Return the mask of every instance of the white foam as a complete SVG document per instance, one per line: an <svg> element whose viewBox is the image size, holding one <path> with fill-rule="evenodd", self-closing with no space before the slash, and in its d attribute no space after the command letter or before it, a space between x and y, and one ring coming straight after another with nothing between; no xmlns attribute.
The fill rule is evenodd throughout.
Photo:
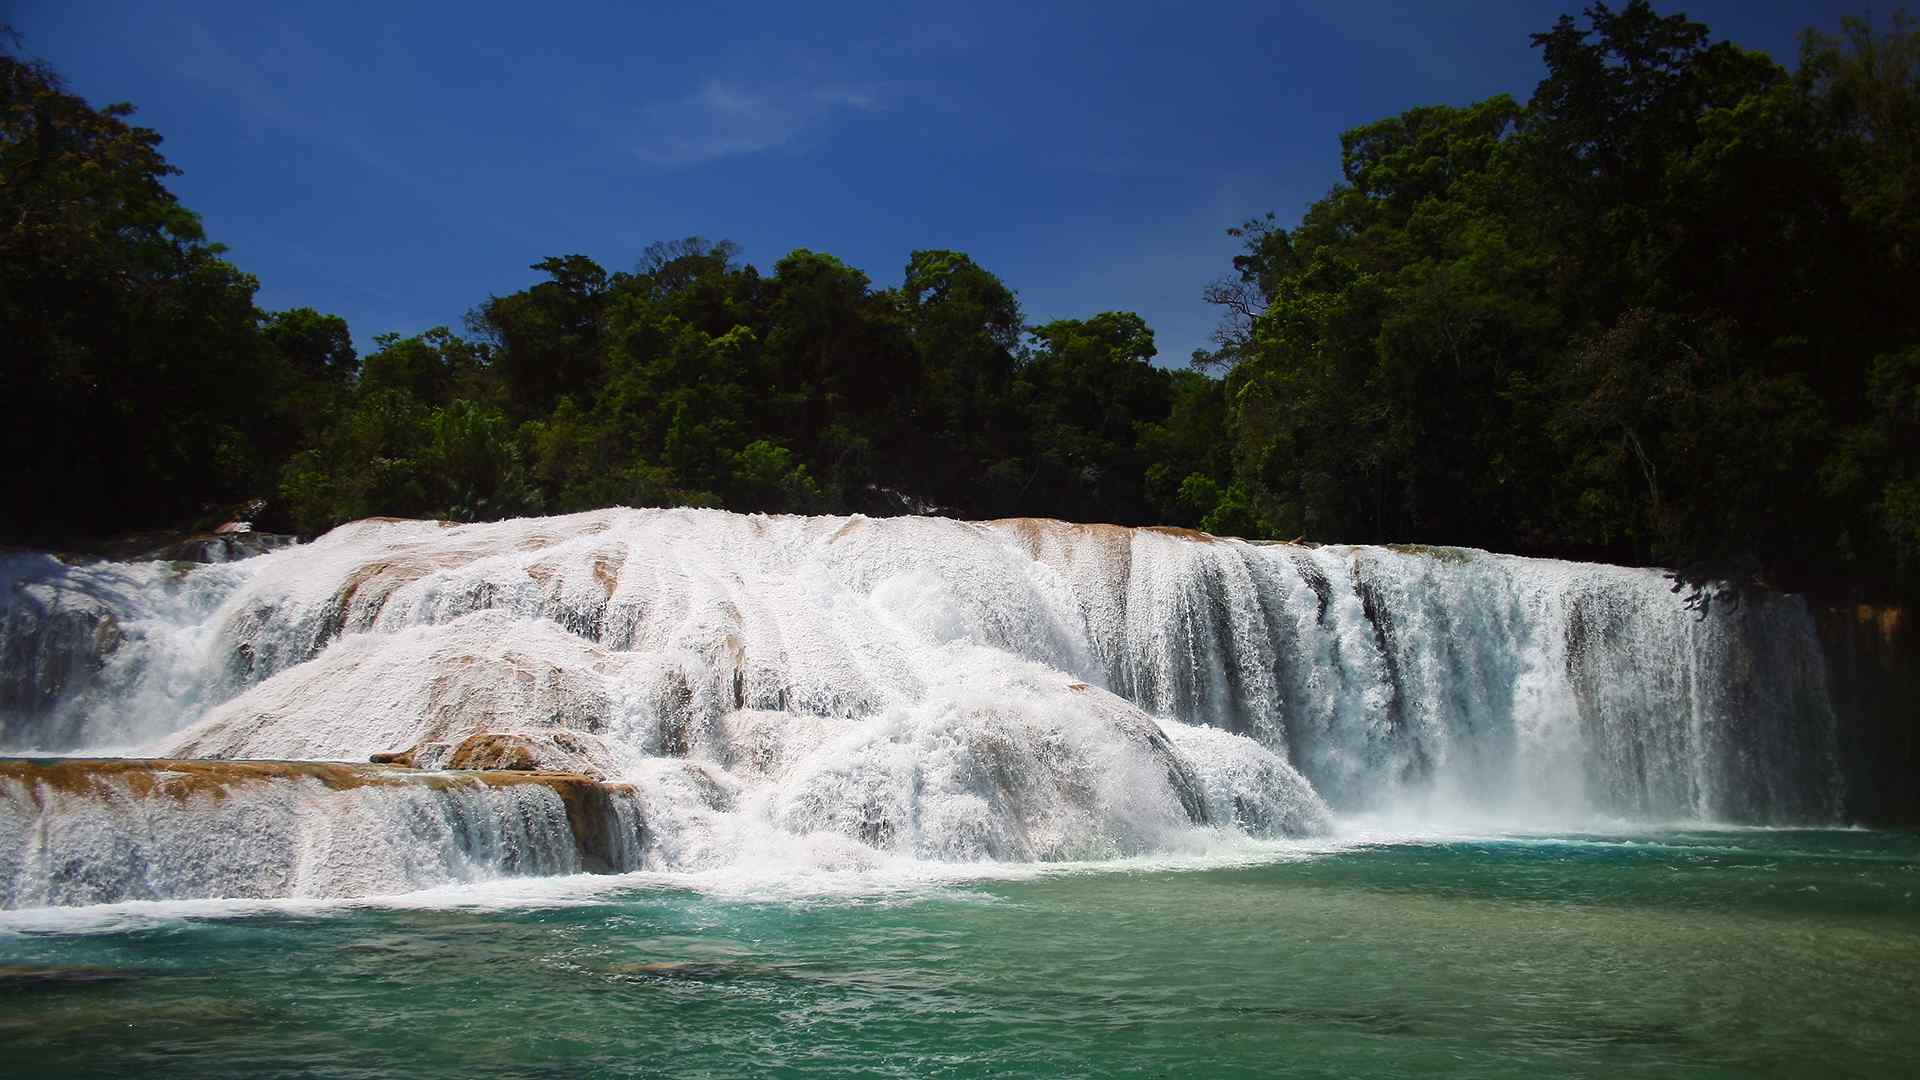
<svg viewBox="0 0 1920 1080"><path fill-rule="evenodd" d="M400 892L346 897L218 898L161 901L139 900L71 907L38 907L0 911L0 934L113 934L176 926L183 923L263 916L324 919L367 910L522 911L600 906L649 892L695 894L717 902L792 906L907 905L929 902L1000 903L1003 897L987 889L996 884L1079 876L1163 874L1241 868L1322 858L1365 846L1365 841L1328 838L1259 841L1229 830L1195 830L1189 850L1116 859L1057 863L1013 862L948 863L881 854L860 868L833 868L799 861L781 867L736 864L689 872L640 871L611 875L581 874L539 877L501 877Z"/></svg>

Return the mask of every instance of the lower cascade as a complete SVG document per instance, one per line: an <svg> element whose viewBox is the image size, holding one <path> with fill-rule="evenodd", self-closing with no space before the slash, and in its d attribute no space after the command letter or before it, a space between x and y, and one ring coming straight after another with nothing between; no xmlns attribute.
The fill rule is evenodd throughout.
<svg viewBox="0 0 1920 1080"><path fill-rule="evenodd" d="M0 848L0 899L12 907L85 904L133 899L335 897L408 890L514 875L545 875L638 868L643 833L631 791L575 776L525 773L423 774L366 766L293 762L223 762L66 759L0 762L0 832L19 841Z"/></svg>
<svg viewBox="0 0 1920 1080"><path fill-rule="evenodd" d="M484 524L364 520L304 544L228 563L68 563L37 553L0 554L0 753L0 872L0 903L14 907L207 897L352 897L517 875L776 866L853 871L896 861L1063 861L1199 852L1250 840L1321 835L1348 817L1544 828L1603 821L1832 824L1844 811L1838 728L1812 618L1797 597L1768 597L1696 618L1659 572L1440 549L1257 544L1187 532L1014 519L764 517L703 510L616 510Z"/></svg>

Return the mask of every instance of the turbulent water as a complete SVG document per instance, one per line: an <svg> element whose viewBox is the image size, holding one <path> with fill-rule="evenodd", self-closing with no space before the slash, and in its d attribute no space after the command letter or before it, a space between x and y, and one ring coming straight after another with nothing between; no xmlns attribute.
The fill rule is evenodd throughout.
<svg viewBox="0 0 1920 1080"><path fill-rule="evenodd" d="M685 872L798 867L828 873L932 864L1080 860L1204 852L1247 839L1312 836L1361 818L1536 828L1608 822L1833 823L1842 807L1835 723L1808 614L1785 597L1695 619L1658 572L1507 557L1467 550L1259 545L1186 533L1041 521L761 517L688 510L617 510L477 525L367 520L305 545L227 564L68 564L40 554L0 556L0 753L362 762L387 753L419 767L529 767L585 774L631 792L643 839L612 868ZM262 783L241 794L91 795L93 810L0 777L0 806L17 816L18 850L0 854L17 906L151 896L342 895L573 869L563 838L538 839L540 792L313 797ZM139 857L78 891L56 887L75 851L126 850L140 815L220 834L236 869L154 876ZM332 879L284 853L325 845L299 830L243 824L319 817L439 849L395 870Z"/></svg>

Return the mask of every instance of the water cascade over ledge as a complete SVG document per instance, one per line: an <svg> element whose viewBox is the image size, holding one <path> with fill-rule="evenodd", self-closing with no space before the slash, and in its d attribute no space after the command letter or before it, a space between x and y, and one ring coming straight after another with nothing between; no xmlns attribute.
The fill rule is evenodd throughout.
<svg viewBox="0 0 1920 1080"><path fill-rule="evenodd" d="M57 783L20 766L0 773L1 873L12 874L8 906L180 895L352 895L503 874L608 869L696 870L767 863L854 870L896 860L1064 860L1200 850L1224 840L1321 834L1345 815L1551 828L1597 821L1833 823L1843 807L1836 723L1812 621L1797 597L1769 597L1699 619L1682 607L1659 572L1438 549L1253 544L1185 532L1052 522L739 516L713 510L620 510L472 525L376 520L346 525L309 544L223 565L66 563L38 554L0 555L0 753L132 755L181 761L391 762L378 781L250 778L240 787L299 827L251 827L233 795L179 790L119 778ZM446 777L564 774L616 790L632 842L587 866L552 785L463 787ZM332 879L291 869L316 845L314 815L435 851L403 868ZM273 872L265 876L140 874L176 819L231 833ZM60 825L96 812L157 822L140 839Z"/></svg>
<svg viewBox="0 0 1920 1080"><path fill-rule="evenodd" d="M298 762L220 762L73 758L0 761L0 835L20 840L0 847L0 905L9 908L153 899L348 897L518 876L638 869L644 833L631 789L564 774L513 772L419 773L370 765Z"/></svg>

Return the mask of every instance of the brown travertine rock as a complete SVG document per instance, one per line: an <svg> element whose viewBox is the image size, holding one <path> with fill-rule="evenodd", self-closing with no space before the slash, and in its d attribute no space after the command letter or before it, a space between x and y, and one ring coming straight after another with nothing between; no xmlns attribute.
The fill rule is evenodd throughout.
<svg viewBox="0 0 1920 1080"><path fill-rule="evenodd" d="M428 740L394 756L397 763L420 769L526 771L575 773L600 779L617 772L614 751L604 739L591 734L564 729L481 731L455 741Z"/></svg>
<svg viewBox="0 0 1920 1080"><path fill-rule="evenodd" d="M541 767L542 749L531 736L506 733L480 733L468 737L453 748L445 767L458 770L477 769L493 769L517 771L535 771Z"/></svg>

